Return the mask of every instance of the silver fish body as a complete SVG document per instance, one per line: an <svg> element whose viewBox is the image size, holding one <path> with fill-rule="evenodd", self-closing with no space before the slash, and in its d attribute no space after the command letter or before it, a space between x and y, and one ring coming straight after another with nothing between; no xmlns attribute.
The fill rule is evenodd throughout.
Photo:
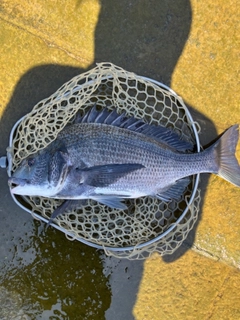
<svg viewBox="0 0 240 320"><path fill-rule="evenodd" d="M68 152L71 156L73 167L70 174L65 182L66 186L56 197L65 198L75 196L69 194L70 187L75 177L81 176L80 170L85 168L114 164L141 164L143 168L133 171L122 177L105 187L95 186L95 193L104 194L120 194L126 197L135 198L148 195L157 195L181 178L201 172L213 172L217 173L218 168L213 153L207 152L200 154L186 154L177 152L168 148L162 143L150 137L121 128L116 127L103 124L74 124L59 137L67 146ZM74 170L77 163L77 170Z"/></svg>
<svg viewBox="0 0 240 320"><path fill-rule="evenodd" d="M199 153L193 153L188 150L192 147L188 142L182 141L178 135L172 131L163 127L151 126L140 120L119 115L114 111L110 113L106 110L99 112L94 107L79 123L70 125L60 132L56 140L47 147L34 155L30 156L23 161L10 179L10 183L17 185L11 191L16 194L44 196L54 198L74 200L91 198L115 208L124 209L121 199L128 198L136 198L144 196L156 196L163 200L178 199L189 183L189 175L206 172L217 174L235 185L240 187L240 168L235 155L235 151L239 136L238 125L232 126L210 147Z"/></svg>

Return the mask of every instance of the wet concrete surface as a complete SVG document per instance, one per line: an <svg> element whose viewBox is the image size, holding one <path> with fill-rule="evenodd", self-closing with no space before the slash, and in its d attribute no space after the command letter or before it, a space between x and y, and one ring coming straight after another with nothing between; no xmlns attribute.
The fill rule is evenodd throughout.
<svg viewBox="0 0 240 320"><path fill-rule="evenodd" d="M203 145L208 143L231 124L240 122L239 95L237 66L239 58L236 47L239 43L237 17L239 6L236 1L226 4L219 0L214 4L202 4L197 1L110 1L68 1L63 4L51 0L47 3L9 0L0 3L0 62L2 70L0 78L0 156L5 155L11 128L17 120L31 110L36 103L51 94L72 77L89 69L97 62L110 61L128 70L155 79L173 87L186 101L194 118L202 127L200 138ZM14 203L9 193L6 170L0 169L0 214L1 218L0 241L0 298L1 302L0 319L60 319L240 319L239 295L240 275L240 240L239 190L215 177L203 176L201 180L202 203L197 224L182 247L173 255L162 258L155 255L146 261L129 261L105 256L104 252L90 248L76 241L70 242L59 232L35 220Z"/></svg>

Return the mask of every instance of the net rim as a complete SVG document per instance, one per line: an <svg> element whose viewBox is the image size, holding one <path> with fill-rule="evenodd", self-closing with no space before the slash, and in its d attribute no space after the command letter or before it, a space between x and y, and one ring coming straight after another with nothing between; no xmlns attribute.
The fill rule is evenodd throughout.
<svg viewBox="0 0 240 320"><path fill-rule="evenodd" d="M185 209L179 218L166 230L162 233L156 237L148 241L133 246L119 247L114 247L99 245L83 238L74 236L73 234L60 226L54 223L52 226L74 240L77 240L84 244L97 249L107 250L115 252L132 251L132 250L141 249L145 247L153 244L167 236L184 218L188 211L195 197L197 190L200 178L200 174L195 175L193 191L192 190L191 196L187 205ZM189 111L183 100L176 92L166 85L156 80L152 79L148 77L140 76L135 74L135 79L143 80L152 83L169 92L178 98L186 114L188 120L193 130L194 135L197 149L197 152L200 152L200 143L197 128ZM12 157L11 150L13 146L13 139L15 131L17 127L21 122L28 114L20 118L14 125L10 133L9 140L9 146L7 149L7 157L8 163L7 172L9 177L11 177L12 165ZM10 192L11 196L16 204L24 210L31 214L33 217L46 223L48 223L48 219L30 210L23 205L19 202L15 195ZM104 79L109 79L114 78L110 75L103 78ZM76 91L84 85L80 85L75 88ZM93 83L95 80L91 80L87 83ZM61 99L61 97L58 98Z"/></svg>

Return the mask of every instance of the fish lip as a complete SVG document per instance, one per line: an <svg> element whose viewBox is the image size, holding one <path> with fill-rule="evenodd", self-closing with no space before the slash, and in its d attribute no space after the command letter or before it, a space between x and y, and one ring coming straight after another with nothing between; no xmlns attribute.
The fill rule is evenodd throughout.
<svg viewBox="0 0 240 320"><path fill-rule="evenodd" d="M13 184L18 186L22 186L26 185L27 181L27 179L18 178L14 177L10 177L8 180L8 184L10 185L14 185Z"/></svg>
<svg viewBox="0 0 240 320"><path fill-rule="evenodd" d="M21 191L21 188L27 184L27 180L25 179L13 177L12 177L8 179L8 186L9 184L11 194L19 194L19 188Z"/></svg>

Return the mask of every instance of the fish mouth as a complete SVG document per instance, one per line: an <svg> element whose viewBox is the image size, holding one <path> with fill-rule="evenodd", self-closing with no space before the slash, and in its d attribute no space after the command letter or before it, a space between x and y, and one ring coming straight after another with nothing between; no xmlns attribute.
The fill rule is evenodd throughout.
<svg viewBox="0 0 240 320"><path fill-rule="evenodd" d="M52 197L56 192L54 188L53 188L48 184L47 183L37 184L32 181L28 179L19 178L15 177L10 177L8 181L9 186L11 194L17 195L28 196L37 196Z"/></svg>
<svg viewBox="0 0 240 320"><path fill-rule="evenodd" d="M26 186L27 182L27 180L25 179L13 177L12 177L8 179L8 183L10 187L10 190L12 194L22 194L21 191L21 190L25 188L22 187Z"/></svg>

